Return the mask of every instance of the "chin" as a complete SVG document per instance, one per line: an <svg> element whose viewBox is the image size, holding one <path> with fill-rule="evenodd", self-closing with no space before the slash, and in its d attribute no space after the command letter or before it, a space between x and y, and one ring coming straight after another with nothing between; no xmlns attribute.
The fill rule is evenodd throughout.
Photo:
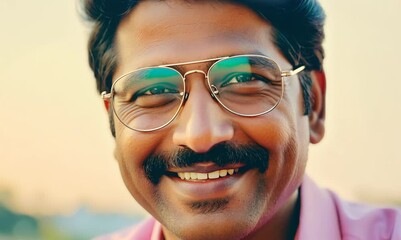
<svg viewBox="0 0 401 240"><path fill-rule="evenodd" d="M174 235L179 239L184 240L217 240L238 240L242 239L255 230L257 222L250 220L249 217L243 218L242 219L234 218L227 214L220 216L218 214L214 214L214 216L204 217L195 217L196 220L188 221L182 221L181 224L177 221L174 223L170 222L165 224L167 228L170 228L166 231Z"/></svg>
<svg viewBox="0 0 401 240"><path fill-rule="evenodd" d="M275 207L268 204L273 202L263 190L264 185L261 180L256 186L253 193L241 194L226 198L210 200L196 203L196 209L194 209L194 204L182 203L172 202L172 199L159 205L158 220L165 226L164 231L167 236L172 235L179 239L186 240L205 240L209 239L214 240L231 240L242 239L257 229L265 222L266 216L273 215Z"/></svg>

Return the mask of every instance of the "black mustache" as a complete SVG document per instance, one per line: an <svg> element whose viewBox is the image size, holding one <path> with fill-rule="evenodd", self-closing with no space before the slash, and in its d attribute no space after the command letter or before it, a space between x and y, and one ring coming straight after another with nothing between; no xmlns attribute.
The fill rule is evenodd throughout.
<svg viewBox="0 0 401 240"><path fill-rule="evenodd" d="M241 163L246 165L247 168L257 168L262 173L267 170L269 162L269 151L257 144L235 145L232 143L224 142L216 145L207 152L203 153L197 153L187 147L183 147L172 153L163 153L150 155L144 162L144 170L147 177L152 183L157 184L162 176L166 173L168 168L172 167L179 168L189 167L197 163L208 162L212 162L219 166L224 166L230 164L237 164Z"/></svg>

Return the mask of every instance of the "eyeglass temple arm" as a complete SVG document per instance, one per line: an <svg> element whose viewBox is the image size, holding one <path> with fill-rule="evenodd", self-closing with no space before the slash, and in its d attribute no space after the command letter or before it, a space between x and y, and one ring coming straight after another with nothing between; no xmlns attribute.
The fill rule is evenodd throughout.
<svg viewBox="0 0 401 240"><path fill-rule="evenodd" d="M305 69L305 66L301 66L293 70L287 71L282 71L281 76L284 77L289 77L295 75L299 73Z"/></svg>
<svg viewBox="0 0 401 240"><path fill-rule="evenodd" d="M110 100L111 96L111 93L107 93L107 91L103 91L101 94L101 98L104 100L108 100L106 101Z"/></svg>

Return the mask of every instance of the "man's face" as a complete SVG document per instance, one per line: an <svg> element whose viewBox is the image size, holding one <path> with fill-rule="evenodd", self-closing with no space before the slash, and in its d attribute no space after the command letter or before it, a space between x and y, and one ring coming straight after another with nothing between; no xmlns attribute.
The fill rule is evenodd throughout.
<svg viewBox="0 0 401 240"><path fill-rule="evenodd" d="M118 161L124 182L135 199L165 227L164 232L166 236L177 236L183 239L237 239L254 231L268 221L273 222L288 216L294 207L297 190L302 180L306 163L309 140L309 130L308 117L303 115L303 100L298 77L294 76L288 79L283 100L276 109L269 113L258 117L241 117L224 110L211 96L206 84L203 74L192 74L186 80L189 97L182 110L174 121L163 129L151 132L139 132L126 128L115 118L116 138L115 155ZM143 1L122 21L118 28L116 38L118 65L114 78L141 67L258 52L275 60L282 69L293 69L272 41L272 27L248 8L232 4L201 1L193 3L174 1ZM211 158L184 168L171 168L155 183L149 180L143 165L154 155L175 156L182 149ZM261 148L266 151L262 160L268 167L266 171L256 168L247 169L246 163L238 163L219 167L213 158L218 156L220 152L209 154L213 148L222 144L226 144L235 148ZM227 169L240 169L239 173L209 180L181 180L176 173L193 172L205 173ZM188 71L196 69L207 71L208 63L184 65L180 70ZM222 157L231 155L221 152ZM159 159L166 162L171 158Z"/></svg>

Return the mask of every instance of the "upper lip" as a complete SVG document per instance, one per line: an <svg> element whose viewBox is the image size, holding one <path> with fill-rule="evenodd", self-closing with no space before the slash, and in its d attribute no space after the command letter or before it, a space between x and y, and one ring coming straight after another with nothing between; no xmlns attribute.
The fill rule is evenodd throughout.
<svg viewBox="0 0 401 240"><path fill-rule="evenodd" d="M210 162L205 162L207 163L199 163L189 166L190 167L176 168L172 167L166 170L169 172L177 173L182 172L187 172L206 173L213 172L218 170L229 169L237 169L245 166L246 165L241 163L233 164L229 164L222 166L220 166L214 163Z"/></svg>

